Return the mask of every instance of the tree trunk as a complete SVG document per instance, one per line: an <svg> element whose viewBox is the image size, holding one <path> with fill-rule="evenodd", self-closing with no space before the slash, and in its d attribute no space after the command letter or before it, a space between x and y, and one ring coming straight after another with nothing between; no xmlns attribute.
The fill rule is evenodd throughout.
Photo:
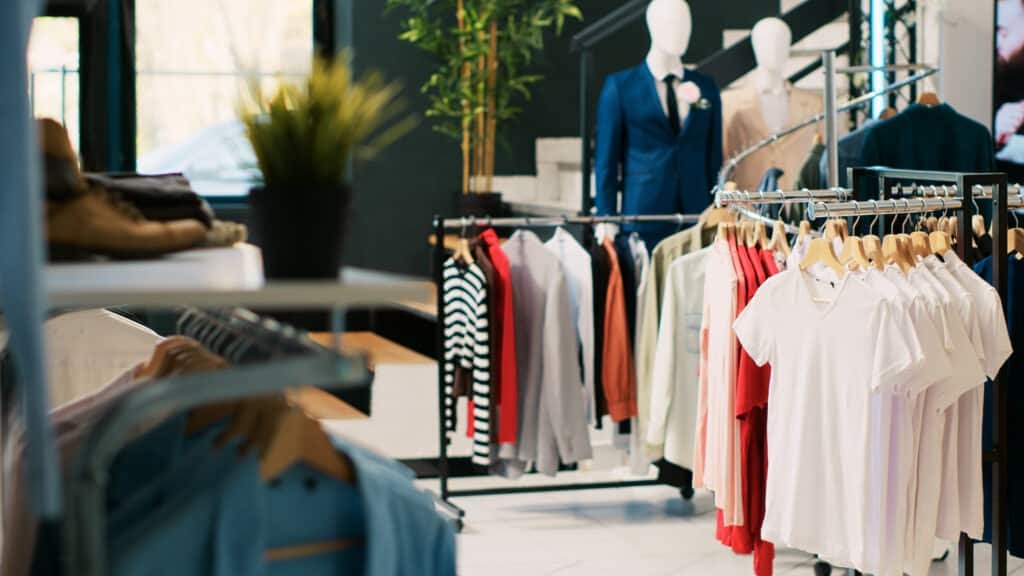
<svg viewBox="0 0 1024 576"><path fill-rule="evenodd" d="M496 136L496 90L498 59L498 34L496 14L492 14L489 36L489 44L487 68L487 117L485 170L487 191L493 192L493 184Z"/></svg>
<svg viewBox="0 0 1024 576"><path fill-rule="evenodd" d="M471 160L469 102L467 98L463 95L461 99L462 111L462 140L461 144L462 158L462 193L467 195L470 191L471 172L470 167ZM458 0L457 10L458 30L463 33L465 29L465 21L464 0ZM470 77L470 67L468 62L463 62L461 69L461 78L460 85L463 91L467 88ZM464 37L460 36L460 55L465 55L465 42Z"/></svg>
<svg viewBox="0 0 1024 576"><path fill-rule="evenodd" d="M487 114L484 108L487 95L486 82L487 73L485 56L481 55L477 59L476 69L477 75L475 80L477 91L477 104L479 108L476 115L476 141L474 146L475 162L475 172L479 182L486 172L485 161L485 151L487 142L486 133ZM483 31L478 31L477 36L478 46L483 46L485 42L485 35ZM490 190L486 189L477 191L490 192Z"/></svg>

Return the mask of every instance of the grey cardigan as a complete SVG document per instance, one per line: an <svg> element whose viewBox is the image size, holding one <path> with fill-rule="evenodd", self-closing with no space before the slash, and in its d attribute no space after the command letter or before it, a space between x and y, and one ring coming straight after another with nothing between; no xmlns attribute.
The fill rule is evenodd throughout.
<svg viewBox="0 0 1024 576"><path fill-rule="evenodd" d="M571 313L567 279L558 258L549 251L533 232L519 230L503 247L509 260L513 295L518 379L518 444L504 447L501 454L506 475L520 475L531 462L535 462L538 471L548 475L556 474L560 461L567 464L593 458L586 418L584 400L585 394L579 364L579 352L574 322Z"/></svg>

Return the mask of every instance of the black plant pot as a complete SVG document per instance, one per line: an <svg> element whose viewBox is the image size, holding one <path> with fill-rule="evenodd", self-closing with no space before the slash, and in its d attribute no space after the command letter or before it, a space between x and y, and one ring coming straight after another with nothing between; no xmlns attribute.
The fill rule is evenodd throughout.
<svg viewBox="0 0 1024 576"><path fill-rule="evenodd" d="M505 207L502 201L502 194L499 192L483 192L479 193L460 194L460 200L459 207L461 216L475 216L479 217L484 216L499 217L505 215Z"/></svg>
<svg viewBox="0 0 1024 576"><path fill-rule="evenodd" d="M253 228L262 250L265 276L270 279L337 279L341 268L348 225L352 192L348 184L331 189L321 190L302 189L298 186L292 189L258 187L251 190L250 198Z"/></svg>

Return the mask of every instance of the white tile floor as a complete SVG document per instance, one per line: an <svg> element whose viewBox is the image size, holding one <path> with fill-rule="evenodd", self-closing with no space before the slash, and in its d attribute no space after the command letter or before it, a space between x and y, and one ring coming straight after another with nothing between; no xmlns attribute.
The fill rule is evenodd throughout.
<svg viewBox="0 0 1024 576"><path fill-rule="evenodd" d="M699 492L692 502L684 502L673 488L657 486L620 489L542 493L462 498L457 502L466 511L465 528L459 538L459 576L532 576L536 575L583 576L623 575L652 576L664 575L741 576L752 574L752 557L735 555L714 539L715 520L710 493ZM814 559L808 554L793 550L778 550L775 564L775 575L814 575ZM957 560L955 551L943 562L934 562L929 576L956 576ZM986 544L976 547L976 574L990 574L990 551ZM1012 559L1011 574L1024 575L1024 562ZM835 569L832 574L845 576L845 571Z"/></svg>
<svg viewBox="0 0 1024 576"><path fill-rule="evenodd" d="M459 539L459 576L536 576L554 574L561 576L657 576L661 575L710 576L744 576L752 574L752 557L735 555L715 540L715 520L711 495L701 491L689 504L680 498L677 490L663 486L460 498L455 501L466 511L465 528ZM329 422L328 426L350 439L367 445L394 458L437 456L437 420L436 369L429 366L378 366L373 402L373 416L370 420ZM628 478L620 463L607 456L595 460L592 470L559 475L553 482L605 481ZM814 575L814 558L803 552L779 549L775 563L775 575ZM454 479L452 488L477 488L507 485L507 481L494 478ZM956 550L943 562L933 563L930 576L957 576ZM980 544L975 549L976 575L990 574L990 548ZM462 433L453 436L453 453L469 454L469 444ZM520 485L553 483L550 479L531 475L516 482ZM1024 561L1012 559L1009 573L1024 576ZM594 435L595 452L608 452L607 439ZM437 481L422 481L423 487L437 491ZM832 574L846 576L838 568Z"/></svg>

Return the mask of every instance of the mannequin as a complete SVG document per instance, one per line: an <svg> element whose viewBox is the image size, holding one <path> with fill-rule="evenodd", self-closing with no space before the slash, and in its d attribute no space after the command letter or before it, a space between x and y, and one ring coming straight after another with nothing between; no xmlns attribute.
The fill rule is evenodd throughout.
<svg viewBox="0 0 1024 576"><path fill-rule="evenodd" d="M792 36L789 26L779 18L770 17L760 20L752 30L751 38L757 66L755 73L756 77L756 86L759 94L764 121L771 132L776 133L785 128L789 122L789 96L784 75L791 48Z"/></svg>
<svg viewBox="0 0 1024 576"><path fill-rule="evenodd" d="M693 25L690 9L685 0L652 0L646 14L651 44L645 61L637 66L614 74L607 78L599 101L595 166L596 187L595 196L597 214L649 214L700 213L711 201L710 192L722 162L721 141L721 103L718 89L710 77L684 68L681 59L688 47ZM624 225L626 231L636 230L650 249L678 228L675 224ZM673 116L678 117L678 125L673 126Z"/></svg>
<svg viewBox="0 0 1024 576"><path fill-rule="evenodd" d="M788 25L780 18L770 17L758 21L751 33L751 41L757 65L748 82L723 94L726 117L724 123L724 149L727 157L734 156L749 146L783 130L793 124L821 112L824 105L819 92L794 88L787 80L786 71L792 44L792 34ZM767 183L766 174L782 172L773 184L787 190L796 185L807 162L818 166L816 155L821 147L815 145L815 135L821 132L819 127L811 126L754 153L737 166L731 177L742 190L759 190L762 183ZM819 182L799 182L814 188Z"/></svg>

